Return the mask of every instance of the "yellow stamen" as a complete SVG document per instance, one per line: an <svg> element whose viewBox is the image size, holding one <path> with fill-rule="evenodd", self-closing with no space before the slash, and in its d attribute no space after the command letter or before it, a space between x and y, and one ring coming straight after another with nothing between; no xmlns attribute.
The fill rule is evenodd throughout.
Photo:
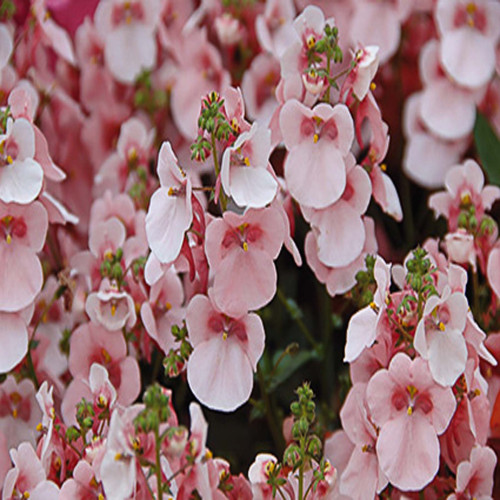
<svg viewBox="0 0 500 500"><path fill-rule="evenodd" d="M248 251L248 246L247 242L243 242L243 246L242 244L243 249L245 252Z"/></svg>
<svg viewBox="0 0 500 500"><path fill-rule="evenodd" d="M211 451L207 449L205 453L204 458L207 460L209 460L213 458L213 455Z"/></svg>
<svg viewBox="0 0 500 500"><path fill-rule="evenodd" d="M376 88L377 87L375 83L373 82L371 82L370 86L370 90L374 91Z"/></svg>
<svg viewBox="0 0 500 500"><path fill-rule="evenodd" d="M97 488L98 487L98 483L95 477L96 476L93 476L89 483L89 486L93 488Z"/></svg>
<svg viewBox="0 0 500 500"><path fill-rule="evenodd" d="M265 467L265 470L268 476L269 475L275 470L275 463L272 461L268 461Z"/></svg>
<svg viewBox="0 0 500 500"><path fill-rule="evenodd" d="M472 201L469 193L464 193L461 197L461 203L464 205L470 205Z"/></svg>
<svg viewBox="0 0 500 500"><path fill-rule="evenodd" d="M411 398L413 399L418 392L417 388L416 387L412 385L408 385L406 388Z"/></svg>
<svg viewBox="0 0 500 500"><path fill-rule="evenodd" d="M315 144L318 142L319 138L318 134L314 134L313 139L313 140Z"/></svg>
<svg viewBox="0 0 500 500"><path fill-rule="evenodd" d="M6 160L8 164L12 164L13 162L13 160L11 156L9 154L6 159Z"/></svg>
<svg viewBox="0 0 500 500"><path fill-rule="evenodd" d="M116 461L117 461L122 459L122 455L119 451L118 453L116 453L114 458L115 460Z"/></svg>
<svg viewBox="0 0 500 500"><path fill-rule="evenodd" d="M311 35L307 38L306 42L308 49L312 49L315 45L316 41L314 36L312 35Z"/></svg>
<svg viewBox="0 0 500 500"><path fill-rule="evenodd" d="M112 260L113 256L113 254L111 250L107 250L104 254L104 258L108 260Z"/></svg>
<svg viewBox="0 0 500 500"><path fill-rule="evenodd" d="M385 163L382 163L380 166L381 169L384 173L387 169L387 167Z"/></svg>
<svg viewBox="0 0 500 500"><path fill-rule="evenodd" d="M440 321L438 324L438 327L440 331L445 331L445 327L444 323Z"/></svg>
<svg viewBox="0 0 500 500"><path fill-rule="evenodd" d="M170 187L168 190L168 196L174 196L174 192L175 192L173 187Z"/></svg>
<svg viewBox="0 0 500 500"><path fill-rule="evenodd" d="M51 419L55 419L55 411L54 407L51 407L49 411L49 416L50 414Z"/></svg>
<svg viewBox="0 0 500 500"><path fill-rule="evenodd" d="M469 2L466 7L466 11L469 15L473 15L476 11L477 9L477 5L476 7L475 3Z"/></svg>
<svg viewBox="0 0 500 500"><path fill-rule="evenodd" d="M172 306L170 302L166 302L165 304L165 308L168 312L172 307Z"/></svg>
<svg viewBox="0 0 500 500"><path fill-rule="evenodd" d="M23 494L23 498L27 499L30 498L30 493L27 491L26 490Z"/></svg>
<svg viewBox="0 0 500 500"><path fill-rule="evenodd" d="M98 496L98 500L105 500L105 498L103 494L101 493L99 493Z"/></svg>
<svg viewBox="0 0 500 500"><path fill-rule="evenodd" d="M43 428L43 424L41 422L37 424L36 429L38 432L42 432Z"/></svg>
<svg viewBox="0 0 500 500"><path fill-rule="evenodd" d="M365 444L366 445L363 445L361 449L363 450L361 451L365 453L369 451L369 445Z"/></svg>
<svg viewBox="0 0 500 500"><path fill-rule="evenodd" d="M222 337L224 341L227 340L228 336L227 331L226 333L224 330L223 335Z"/></svg>
<svg viewBox="0 0 500 500"><path fill-rule="evenodd" d="M54 461L54 466L57 471L59 471L61 468L61 461L60 457L56 457Z"/></svg>
<svg viewBox="0 0 500 500"><path fill-rule="evenodd" d="M15 407L12 411L12 415L14 419L17 419L18 415L18 411Z"/></svg>
<svg viewBox="0 0 500 500"><path fill-rule="evenodd" d="M411 416L413 412L413 409L410 405L407 410L408 417L409 416Z"/></svg>
<svg viewBox="0 0 500 500"><path fill-rule="evenodd" d="M377 306L375 302L373 301L371 302L369 303L371 304L369 304L372 309L376 310L377 308Z"/></svg>
<svg viewBox="0 0 500 500"><path fill-rule="evenodd" d="M105 396L101 395L99 395L98 400L98 405L103 408L107 406L107 398Z"/></svg>
<svg viewBox="0 0 500 500"><path fill-rule="evenodd" d="M113 317L116 313L116 310L117 308L115 303L112 303L111 306L111 314Z"/></svg>
<svg viewBox="0 0 500 500"><path fill-rule="evenodd" d="M244 160L244 164L248 167L250 166L250 162L248 157L245 157Z"/></svg>
<svg viewBox="0 0 500 500"><path fill-rule="evenodd" d="M105 348L102 348L101 351L101 355L103 356L105 363L109 363L111 361L111 357Z"/></svg>
<svg viewBox="0 0 500 500"><path fill-rule="evenodd" d="M12 238L10 234L7 234L6 236L6 240L7 244L11 244L12 240Z"/></svg>
<svg viewBox="0 0 500 500"><path fill-rule="evenodd" d="M140 448L141 447L139 439L135 438L132 441L132 449L133 447L134 451L138 451Z"/></svg>
<svg viewBox="0 0 500 500"><path fill-rule="evenodd" d="M138 156L137 151L135 147L133 147L129 150L128 157L129 161L133 162L133 161L137 160Z"/></svg>
<svg viewBox="0 0 500 500"><path fill-rule="evenodd" d="M473 392L475 396L478 396L482 393L481 392L477 387Z"/></svg>

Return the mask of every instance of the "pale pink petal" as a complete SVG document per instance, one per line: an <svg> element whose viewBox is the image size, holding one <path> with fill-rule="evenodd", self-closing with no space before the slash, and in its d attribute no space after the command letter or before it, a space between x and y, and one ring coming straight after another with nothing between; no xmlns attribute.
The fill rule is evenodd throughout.
<svg viewBox="0 0 500 500"><path fill-rule="evenodd" d="M348 204L342 200L332 206L316 213L311 219L311 223L319 229L319 234L317 235L318 257L323 264L332 267L345 267L356 259L360 254L364 246L366 235L364 225L359 213Z"/></svg>
<svg viewBox="0 0 500 500"><path fill-rule="evenodd" d="M17 311L29 305L40 291L43 283L43 275L41 263L34 251L27 247L13 244L9 245L5 244L0 244L0 261L3 265L2 278L0 281L0 310L7 311Z"/></svg>
<svg viewBox="0 0 500 500"><path fill-rule="evenodd" d="M344 191L346 183L346 174L344 160L339 150L332 147L331 143L315 144L310 144L304 142L293 148L288 154L285 160L285 178L290 192L295 199L303 205L315 208L323 208L337 201Z"/></svg>
<svg viewBox="0 0 500 500"><path fill-rule="evenodd" d="M151 198L150 204L146 220L146 231L149 245L160 262L165 263L172 262L178 257L184 240L185 232L190 226L192 221L192 206L184 197L176 196L170 196L168 188L162 187L155 192Z"/></svg>
<svg viewBox="0 0 500 500"><path fill-rule="evenodd" d="M0 312L0 343L2 347L0 350L0 373L7 373L17 365L23 359L27 352L28 348L28 333L26 324L19 314Z"/></svg>
<svg viewBox="0 0 500 500"><path fill-rule="evenodd" d="M0 24L0 70L7 65L9 59L12 53L13 47L13 43L12 36L7 28L6 24Z"/></svg>
<svg viewBox="0 0 500 500"><path fill-rule="evenodd" d="M392 484L403 491L414 490L420 490L431 481L438 471L439 465L439 442L432 426L422 415L415 414L392 420L386 423L381 429L376 446L380 467Z"/></svg>
<svg viewBox="0 0 500 500"><path fill-rule="evenodd" d="M0 174L0 200L6 203L14 202L21 204L26 204L31 202L37 197L41 190L43 182L43 169L38 163L31 158L26 158L23 160L16 160L13 164L4 166Z"/></svg>
<svg viewBox="0 0 500 500"><path fill-rule="evenodd" d="M473 88L478 88L487 83L493 75L495 68L495 47L493 42L478 31L466 26L452 31L445 34L441 42L441 58L444 68L457 83L466 87Z"/></svg>
<svg viewBox="0 0 500 500"><path fill-rule="evenodd" d="M109 33L106 40L105 49L105 59L110 71L117 80L124 83L132 83L139 75L143 71L149 69L155 64L156 60L157 48L155 39L150 29L142 24L132 23L129 25L123 25Z"/></svg>
<svg viewBox="0 0 500 500"><path fill-rule="evenodd" d="M444 386L452 386L460 375L464 372L467 358L467 349L465 340L462 333L452 330L444 332L431 332L428 336L428 351L429 367L434 379L440 384Z"/></svg>
<svg viewBox="0 0 500 500"><path fill-rule="evenodd" d="M250 361L237 342L228 337L228 339L214 338L199 345L193 352L189 360L187 371L189 385L196 397L205 405L210 408L225 411L232 411L247 401L250 396L253 385L253 373Z"/></svg>
<svg viewBox="0 0 500 500"><path fill-rule="evenodd" d="M232 167L230 174L230 188L224 190L232 197L236 204L242 207L248 207L259 208L263 207L272 201L276 194L278 186L277 182L271 173L265 168L255 168L243 166L241 167Z"/></svg>
<svg viewBox="0 0 500 500"><path fill-rule="evenodd" d="M420 111L422 120L432 133L439 137L446 140L455 140L460 139L472 132L474 125L476 113L476 106L473 96L464 92L458 88L451 85L446 79L442 79L427 86L422 95Z"/></svg>
<svg viewBox="0 0 500 500"><path fill-rule="evenodd" d="M350 319L347 330L347 338L345 348L344 362L352 362L360 355L364 348L372 345L375 339L376 333L376 329L377 315L371 307L367 306L356 313Z"/></svg>
<svg viewBox="0 0 500 500"><path fill-rule="evenodd" d="M219 309L231 317L238 317L250 310L256 310L267 304L273 297L276 291L277 281L277 273L273 262L267 253L256 248L251 251L243 251L233 252L224 259L224 264L217 272L214 279L213 298Z"/></svg>

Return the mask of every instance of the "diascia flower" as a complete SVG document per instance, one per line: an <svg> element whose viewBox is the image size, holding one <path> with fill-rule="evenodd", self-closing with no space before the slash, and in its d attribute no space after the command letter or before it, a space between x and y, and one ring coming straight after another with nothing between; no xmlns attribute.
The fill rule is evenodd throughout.
<svg viewBox="0 0 500 500"><path fill-rule="evenodd" d="M349 152L354 138L354 127L352 118L347 107L341 103L333 107L324 103L319 104L312 110L296 100L292 99L286 102L280 113L280 126L286 147L289 152L284 165L285 178L290 192L299 203L312 208L323 208L335 202L341 197L346 185L346 169L345 158Z"/></svg>
<svg viewBox="0 0 500 500"><path fill-rule="evenodd" d="M214 275L212 299L220 310L231 317L239 317L247 312L265 306L276 293L277 275L273 260L278 256L285 237L285 225L281 215L273 206L265 209L250 209L242 216L229 212L225 212L223 218L214 220L207 226L205 249L210 268Z"/></svg>
<svg viewBox="0 0 500 500"><path fill-rule="evenodd" d="M146 234L151 249L160 262L165 263L173 262L180 253L186 230L190 227L193 217L191 195L192 191L191 182L179 165L169 142L165 142L161 148L158 160L158 173L160 180L160 187L152 196L146 219Z"/></svg>
<svg viewBox="0 0 500 500"><path fill-rule="evenodd" d="M205 296L197 295L191 301L187 309L186 320L190 340L194 348L188 363L187 372L190 387L198 399L209 408L231 412L249 399L253 385L253 374L264 349L265 334L262 320L255 313L245 314L239 318L231 318L219 312L210 299Z"/></svg>
<svg viewBox="0 0 500 500"><path fill-rule="evenodd" d="M43 180L43 169L33 158L35 154L35 133L29 121L23 118L13 120L9 117L5 133L0 135L0 200L6 203L15 202L21 204L27 204L33 201L41 191Z"/></svg>
<svg viewBox="0 0 500 500"><path fill-rule="evenodd" d="M437 384L433 380L426 361L419 357L412 361L405 353L398 353L393 358L388 369L381 369L374 375L368 384L366 394L368 406L373 421L380 429L376 445L376 450L380 467L392 484L404 491L421 489L432 480L438 471L440 450L438 436L446 430L456 408L456 402L451 388L445 388Z"/></svg>

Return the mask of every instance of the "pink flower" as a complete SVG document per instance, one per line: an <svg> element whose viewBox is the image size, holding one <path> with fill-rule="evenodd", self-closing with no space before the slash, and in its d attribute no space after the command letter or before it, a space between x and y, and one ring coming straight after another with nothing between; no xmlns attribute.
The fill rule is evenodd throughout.
<svg viewBox="0 0 500 500"><path fill-rule="evenodd" d="M310 222L315 233L318 246L318 258L325 265L331 267L346 267L359 257L365 244L366 236L365 229L362 217L368 206L372 192L372 188L369 176L363 168L355 164L355 160L352 155L348 155L345 160L347 177L345 189L340 199L325 208L315 209L302 208L305 219Z"/></svg>
<svg viewBox="0 0 500 500"><path fill-rule="evenodd" d="M491 498L493 491L493 480L495 467L497 460L496 456L492 449L487 447L477 446L472 449L469 461L465 461L460 463L457 470L455 493L449 496L447 500L456 500L466 497L482 499L483 498Z"/></svg>
<svg viewBox="0 0 500 500"><path fill-rule="evenodd" d="M368 384L366 398L373 422L380 427L376 448L380 466L390 482L399 489L406 491L420 490L432 480L438 471L439 465L439 442L437 436L445 431L452 417L456 407L456 402L451 389L439 386L433 381L426 362L419 357L412 361L405 353L398 353L393 358L388 369L381 369L372 378Z"/></svg>
<svg viewBox="0 0 500 500"><path fill-rule="evenodd" d="M208 225L206 232L205 250L209 266L214 275L212 298L219 309L230 316L237 318L249 311L262 307L272 299L276 290L277 275L273 260L278 256L285 237L285 227L282 216L275 208L270 207L263 209L250 209L243 215L225 212L222 219L216 219Z"/></svg>
<svg viewBox="0 0 500 500"><path fill-rule="evenodd" d="M349 392L340 413L342 426L354 446L348 462L341 475L339 491L353 499L371 498L384 489L388 481L384 474L380 469L375 449L377 438L377 433L371 420L366 401L366 384L358 383L353 386Z"/></svg>
<svg viewBox="0 0 500 500"><path fill-rule="evenodd" d="M441 297L433 295L426 302L422 318L418 324L415 335L414 346L417 352L425 359L429 361L429 368L435 381L444 386L452 386L456 380L464 371L467 358L467 349L463 332L465 328L468 305L466 297L460 292L451 293L451 289L446 287Z"/></svg>
<svg viewBox="0 0 500 500"><path fill-rule="evenodd" d="M458 229L455 233L448 233L445 237L445 241L446 251L451 261L460 264L470 264L475 271L476 267L476 254L474 246L474 236L462 229Z"/></svg>
<svg viewBox="0 0 500 500"><path fill-rule="evenodd" d="M190 340L194 348L188 362L187 373L189 385L196 397L204 404L210 408L225 411L232 411L247 401L250 396L253 385L253 373L256 369L257 363L263 352L265 335L261 319L254 313L246 314L236 319L222 314L206 296L197 295L190 302L186 316L186 322Z"/></svg>
<svg viewBox="0 0 500 500"><path fill-rule="evenodd" d="M15 204L5 204L0 202L0 260L2 264L2 278L0 282L0 311L17 311L30 305L42 288L43 280L42 266L37 254L42 248L44 244L48 227L48 220L47 213L43 206L38 201L26 206Z"/></svg>
<svg viewBox="0 0 500 500"><path fill-rule="evenodd" d="M272 171L268 165L268 161L271 150L271 134L269 129L254 123L250 131L241 133L233 145L225 150L222 158L221 171L221 182L225 192L232 197L236 204L242 207L260 208L270 203L276 195L278 184L272 173Z"/></svg>
<svg viewBox="0 0 500 500"><path fill-rule="evenodd" d="M310 266L319 282L326 284L327 290L332 297L336 295L345 293L355 286L356 282L356 273L365 268L365 260L366 254L375 254L377 250L377 244L375 234L374 221L366 216L363 220L366 236L363 250L359 256L352 262L346 266L342 267L332 267L324 265L318 255L318 245L317 238L312 230L306 235L305 244L305 253L308 265Z"/></svg>
<svg viewBox="0 0 500 500"><path fill-rule="evenodd" d="M379 47L375 45L368 45L357 50L354 56L354 67L351 71L343 84L343 88L350 88L358 100L361 101L365 98L370 88L370 85L378 69L379 61L378 53L379 51Z"/></svg>
<svg viewBox="0 0 500 500"><path fill-rule="evenodd" d="M500 189L496 186L484 186L484 175L480 167L474 160L468 159L463 164L454 166L448 173L445 180L446 191L433 194L429 199L429 207L433 209L437 216L442 215L448 219L449 227L450 231L455 231L458 227L458 216L463 207L475 206L475 215L478 221L483 217L485 210L489 210L496 199L500 198Z"/></svg>
<svg viewBox="0 0 500 500"><path fill-rule="evenodd" d="M461 85L471 88L476 88L486 84L493 75L495 68L495 49L500 33L500 6L496 1L482 0L471 1L467 0L438 0L435 13L436 23L442 38L440 55L444 67L451 77Z"/></svg>
<svg viewBox="0 0 500 500"><path fill-rule="evenodd" d="M69 369L74 378L78 377L86 379L89 377L92 364L97 363L106 368L109 374L109 378L117 393L118 402L129 405L138 396L140 389L140 376L138 364L135 358L128 356L126 343L122 335L116 335L93 323L87 323L79 326L72 334L70 345Z"/></svg>
<svg viewBox="0 0 500 500"><path fill-rule="evenodd" d="M150 69L156 62L157 49L155 37L155 31L160 9L160 0L137 0L133 1L121 0L107 0L99 3L95 13L95 23L99 33L105 42L104 54L106 63L114 77L119 81L125 83L132 83L143 70Z"/></svg>
<svg viewBox="0 0 500 500"><path fill-rule="evenodd" d="M353 315L349 321L347 332L347 336L344 361L351 362L358 358L365 347L370 347L376 339L378 325L382 318L386 308L386 300L391 282L390 277L390 268L379 255L375 263L374 270L374 274L377 285L377 289L375 293L373 302Z"/></svg>
<svg viewBox="0 0 500 500"><path fill-rule="evenodd" d="M136 316L134 300L129 293L120 290L106 279L101 282L98 292L94 292L88 295L85 306L86 311L92 321L103 326L110 331L117 331L127 325L127 328L132 328L136 322Z"/></svg>
<svg viewBox="0 0 500 500"><path fill-rule="evenodd" d="M356 43L360 43L364 45L376 45L380 47L380 52L379 56L382 63L386 62L396 51L400 41L401 27L402 22L407 18L411 11L412 3L407 0L384 0L380 1L372 0L360 0L354 3L354 12L351 20L350 33L350 38ZM376 24L372 21L377 18Z"/></svg>
<svg viewBox="0 0 500 500"><path fill-rule="evenodd" d="M187 229L191 226L193 217L191 196L192 190L190 179L180 167L169 142L162 144L158 159L158 172L161 187L152 195L146 219L146 230L149 246L160 262L164 263L173 262L179 255Z"/></svg>
<svg viewBox="0 0 500 500"><path fill-rule="evenodd" d="M43 181L43 170L39 163L33 159L35 152L35 132L28 120L21 118L14 120L8 118L5 134L0 134L0 200L6 203L14 202L24 204L32 202L40 193Z"/></svg>
<svg viewBox="0 0 500 500"><path fill-rule="evenodd" d="M58 498L59 490L55 483L46 479L46 475L41 462L30 443L22 442L17 449L11 449L11 456L14 466L7 474L4 481L2 499L7 500L18 495L22 498L37 498L41 499Z"/></svg>
<svg viewBox="0 0 500 500"><path fill-rule="evenodd" d="M289 152L286 158L284 168L285 177L289 191L298 202L306 206L316 208L323 208L333 203L339 199L344 191L346 184L346 163L345 158L349 152L354 138L354 130L353 121L348 109L344 104L338 104L334 107L324 103L318 104L312 111L297 100L292 99L286 102L280 113L280 125L285 144Z"/></svg>

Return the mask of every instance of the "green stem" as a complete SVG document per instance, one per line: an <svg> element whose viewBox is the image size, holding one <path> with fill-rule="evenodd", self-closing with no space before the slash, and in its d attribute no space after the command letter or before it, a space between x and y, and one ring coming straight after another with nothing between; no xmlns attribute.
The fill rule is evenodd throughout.
<svg viewBox="0 0 500 500"><path fill-rule="evenodd" d="M154 430L155 440L155 453L156 465L155 470L157 482L157 496L158 500L162 500L163 496L162 489L162 475L161 470L160 451L160 447L161 443L159 437L159 430L157 425Z"/></svg>
<svg viewBox="0 0 500 500"><path fill-rule="evenodd" d="M40 386L36 373L33 362L31 354L31 342L30 342L28 347L27 358L27 364L28 370L30 377L33 381L37 390L37 392Z"/></svg>
<svg viewBox="0 0 500 500"><path fill-rule="evenodd" d="M266 384L261 370L259 366L257 368L257 376L259 385L263 400L264 401L266 417L270 431L276 446L278 450L283 450L285 445L284 439L282 435L281 430L276 421L272 403L268 393L266 389Z"/></svg>
<svg viewBox="0 0 500 500"><path fill-rule="evenodd" d="M220 166L216 146L216 139L215 132L211 132L211 146L215 172L217 179L220 174ZM222 187L221 185L219 192L219 199L222 212L225 212L227 208L227 199Z"/></svg>
<svg viewBox="0 0 500 500"><path fill-rule="evenodd" d="M306 456L305 449L305 437L301 435L300 442L300 454L302 458L302 460L301 464L299 468L299 476L298 481L299 479L298 492L298 500L303 500L304 498L303 494L304 484L304 480L305 454Z"/></svg>
<svg viewBox="0 0 500 500"><path fill-rule="evenodd" d="M284 306L289 313L292 318L297 324L300 329L306 338L317 352L320 352L320 345L316 341L311 333L301 318L297 316L288 302L286 297L282 290L279 287L277 290L277 296L280 301Z"/></svg>

